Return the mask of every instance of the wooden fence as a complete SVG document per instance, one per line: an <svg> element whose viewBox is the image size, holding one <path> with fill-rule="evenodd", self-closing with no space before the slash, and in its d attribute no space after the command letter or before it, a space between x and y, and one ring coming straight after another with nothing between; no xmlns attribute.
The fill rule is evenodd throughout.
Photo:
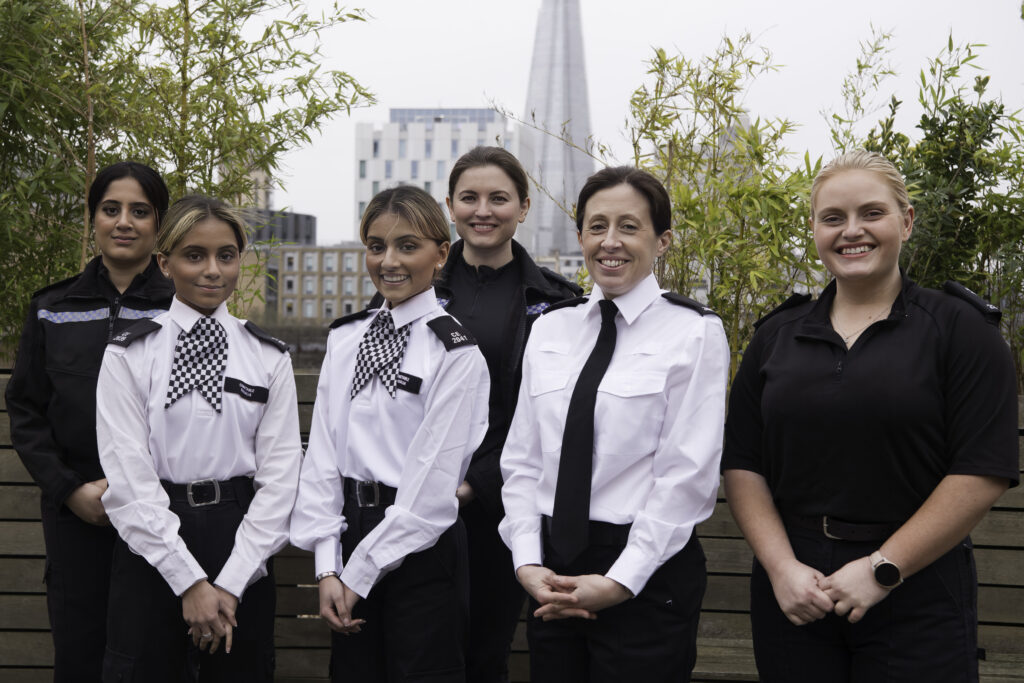
<svg viewBox="0 0 1024 683"><path fill-rule="evenodd" d="M0 470L0 680L10 683L40 683L51 680L52 649L43 586L44 545L39 517L39 493L12 448L5 405L0 403ZM1024 682L1024 485L1007 493L973 533L979 574L979 644L987 653L980 670L983 683ZM695 681L757 681L750 638L748 580L752 555L721 499L712 517L698 528L708 558L709 586L702 607ZM316 617L318 609L311 554L288 547L274 559L278 590L276 627L277 681L281 683L326 682L330 643L326 626ZM316 374L297 375L301 429L308 432L316 386ZM511 664L512 682L528 682L528 658L523 624L519 624ZM0 398L9 374L0 374Z"/></svg>

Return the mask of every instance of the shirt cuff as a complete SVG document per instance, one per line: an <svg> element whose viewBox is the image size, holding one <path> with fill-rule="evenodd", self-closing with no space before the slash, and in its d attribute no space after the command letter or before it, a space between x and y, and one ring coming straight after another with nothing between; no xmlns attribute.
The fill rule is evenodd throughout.
<svg viewBox="0 0 1024 683"><path fill-rule="evenodd" d="M639 594L658 567L657 563L652 563L649 557L641 550L627 544L605 576L623 585L635 596Z"/></svg>
<svg viewBox="0 0 1024 683"><path fill-rule="evenodd" d="M340 578L344 584L362 598L366 599L374 585L379 579L382 572L374 567L364 558L357 558L356 553L353 553L341 574Z"/></svg>
<svg viewBox="0 0 1024 683"><path fill-rule="evenodd" d="M314 552L314 558L315 576L330 571L338 572L340 565L340 540L336 538L328 538L318 542L315 547Z"/></svg>
<svg viewBox="0 0 1024 683"><path fill-rule="evenodd" d="M543 565L543 556L542 543L540 534L526 533L512 538L512 546L513 566L515 570L525 565Z"/></svg>
<svg viewBox="0 0 1024 683"><path fill-rule="evenodd" d="M265 567L251 568L238 554L233 552L230 556L218 575L215 584L233 595L241 601L242 595L249 585L266 574Z"/></svg>
<svg viewBox="0 0 1024 683"><path fill-rule="evenodd" d="M205 580L209 577L190 553L168 555L156 568L168 584L176 596L181 596L186 590L199 581Z"/></svg>

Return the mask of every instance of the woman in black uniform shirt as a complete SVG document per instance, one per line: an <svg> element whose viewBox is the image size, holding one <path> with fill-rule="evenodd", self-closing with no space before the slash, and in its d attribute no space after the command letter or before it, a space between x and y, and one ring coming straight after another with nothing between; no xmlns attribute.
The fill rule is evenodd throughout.
<svg viewBox="0 0 1024 683"><path fill-rule="evenodd" d="M98 254L80 274L34 293L6 395L14 447L42 492L41 509L47 556L46 577L49 616L54 644L54 680L99 681L104 649L111 551L117 534L110 526L99 499L107 485L99 463L95 434L95 400L97 375L107 341L141 318L151 318L169 308L174 286L158 272L153 252L161 222L168 205L168 191L159 173L144 165L125 161L100 170L89 190L88 203Z"/></svg>
<svg viewBox="0 0 1024 683"><path fill-rule="evenodd" d="M508 680L507 664L510 646L525 594L508 569L512 557L496 532L502 517L500 455L515 407L521 373L523 351L533 323L549 305L581 294L583 290L551 271L537 266L513 237L519 223L525 221L530 204L527 175L514 155L499 147L476 147L458 160L450 173L447 205L459 237L434 288L447 311L472 332L486 360L491 380L488 430L481 446L475 452L464 482L459 488L460 514L466 526L470 567L470 635L467 651L467 680L471 683L500 683Z"/></svg>
<svg viewBox="0 0 1024 683"><path fill-rule="evenodd" d="M751 613L756 660L762 681L976 681L976 579L968 534L1009 484L1017 484L1016 394L1012 361L993 321L999 312L962 288L948 286L948 293L919 288L898 269L900 245L910 237L914 215L902 177L890 162L877 154L854 150L823 168L813 184L811 223L819 256L835 278L817 301L795 297L759 323L731 390L723 465L729 506L756 555L751 584Z"/></svg>

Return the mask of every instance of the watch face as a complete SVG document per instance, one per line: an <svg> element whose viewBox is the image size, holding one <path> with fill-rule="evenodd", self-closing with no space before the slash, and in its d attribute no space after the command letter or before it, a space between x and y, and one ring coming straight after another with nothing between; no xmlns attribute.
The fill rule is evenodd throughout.
<svg viewBox="0 0 1024 683"><path fill-rule="evenodd" d="M888 588L894 587L900 583L901 578L900 571L895 564L888 562L883 562L874 568L874 575L877 582L882 586Z"/></svg>

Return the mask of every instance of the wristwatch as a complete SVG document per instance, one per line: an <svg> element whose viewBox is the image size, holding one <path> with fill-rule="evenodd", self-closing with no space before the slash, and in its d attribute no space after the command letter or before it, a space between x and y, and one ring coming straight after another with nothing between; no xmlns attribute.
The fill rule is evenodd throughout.
<svg viewBox="0 0 1024 683"><path fill-rule="evenodd" d="M900 585L903 581L900 568L883 556L878 550L871 554L870 559L875 579L878 584L885 589L890 590Z"/></svg>
<svg viewBox="0 0 1024 683"><path fill-rule="evenodd" d="M318 584L322 579L333 576L334 578L339 576L338 572L331 570L333 571L326 571L316 575L316 580Z"/></svg>

